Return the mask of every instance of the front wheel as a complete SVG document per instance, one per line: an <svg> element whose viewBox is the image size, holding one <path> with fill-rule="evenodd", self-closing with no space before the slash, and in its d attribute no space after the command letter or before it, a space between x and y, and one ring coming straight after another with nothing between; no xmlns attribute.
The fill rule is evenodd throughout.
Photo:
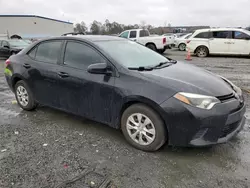
<svg viewBox="0 0 250 188"><path fill-rule="evenodd" d="M208 48L204 46L199 46L201 47L198 47L196 51L196 55L199 57L207 57L209 52L208 53Z"/></svg>
<svg viewBox="0 0 250 188"><path fill-rule="evenodd" d="M133 146L138 149L146 151L155 151L157 150L166 142L167 138L167 134L165 126L161 118L156 112L147 106L143 104L135 104L126 109L122 115L121 124L122 131L127 141Z"/></svg>
<svg viewBox="0 0 250 188"><path fill-rule="evenodd" d="M37 103L35 101L31 91L30 90L28 86L25 82L21 80L22 81L18 81L15 86L15 93L16 99L20 107L25 110L30 111L36 108L37 107Z"/></svg>

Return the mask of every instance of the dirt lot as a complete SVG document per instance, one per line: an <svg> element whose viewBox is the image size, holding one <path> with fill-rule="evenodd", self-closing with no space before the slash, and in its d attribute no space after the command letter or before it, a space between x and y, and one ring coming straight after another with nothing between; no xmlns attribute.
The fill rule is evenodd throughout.
<svg viewBox="0 0 250 188"><path fill-rule="evenodd" d="M199 66L228 78L243 89L247 105L247 123L243 130L238 136L228 143L210 148L176 148L165 146L160 151L153 153L148 153L137 150L128 145L119 131L97 123L45 107L39 107L35 112L24 112L15 103L15 97L8 88L3 73L4 61L0 61L0 182L0 188L14 187L19 188L60 188L100 187L137 188L158 188L171 187L178 188L187 187L212 188L216 187L237 188L245 188L250 187L250 92L250 58L220 57L212 57L201 59L193 57L193 61L187 62ZM185 60L185 53L174 50L167 50L166 55L174 59Z"/></svg>

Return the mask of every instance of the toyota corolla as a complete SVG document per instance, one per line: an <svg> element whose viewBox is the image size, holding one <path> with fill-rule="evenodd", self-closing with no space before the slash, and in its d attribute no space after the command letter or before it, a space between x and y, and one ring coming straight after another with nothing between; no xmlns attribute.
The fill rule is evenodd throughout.
<svg viewBox="0 0 250 188"><path fill-rule="evenodd" d="M165 144L176 146L206 146L226 142L242 130L245 122L245 106L241 90L227 79L186 63L173 60L163 56L135 42L120 38L108 36L89 36L84 36L52 38L36 42L16 55L10 57L6 62L5 75L10 88L15 94L18 104L25 110L33 110L40 104L75 114L122 130L125 138L130 144L139 149L147 151L155 151Z"/></svg>

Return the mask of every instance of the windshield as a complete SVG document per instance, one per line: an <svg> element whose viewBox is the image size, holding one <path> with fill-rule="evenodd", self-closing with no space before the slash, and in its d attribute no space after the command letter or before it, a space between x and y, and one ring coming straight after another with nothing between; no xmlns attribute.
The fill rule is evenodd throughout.
<svg viewBox="0 0 250 188"><path fill-rule="evenodd" d="M111 56L114 60L128 68L129 67L140 67L155 66L161 62L168 62L169 60L165 57L155 52L150 49L139 44L135 42L127 40L123 40L125 41L99 41L95 43Z"/></svg>
<svg viewBox="0 0 250 188"><path fill-rule="evenodd" d="M10 40L8 41L10 45L10 46L15 47L21 47L28 46L27 42L26 42L22 40Z"/></svg>
<svg viewBox="0 0 250 188"><path fill-rule="evenodd" d="M245 29L243 30L246 34L250 35L250 31L249 31Z"/></svg>

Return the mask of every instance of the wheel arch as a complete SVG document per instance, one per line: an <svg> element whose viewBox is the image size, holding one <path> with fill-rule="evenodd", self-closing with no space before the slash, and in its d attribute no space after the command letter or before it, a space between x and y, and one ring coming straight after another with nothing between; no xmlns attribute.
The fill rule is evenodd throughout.
<svg viewBox="0 0 250 188"><path fill-rule="evenodd" d="M25 81L24 77L19 74L16 74L12 76L11 82L11 86L13 89L14 91L15 86L18 81L23 80Z"/></svg>
<svg viewBox="0 0 250 188"><path fill-rule="evenodd" d="M185 42L180 42L182 43L179 43L178 47L179 49L180 45L185 44L183 45L187 46Z"/></svg>
<svg viewBox="0 0 250 188"><path fill-rule="evenodd" d="M163 122L165 126L167 132L168 134L168 127L165 120L164 115L164 113L160 106L160 105L153 101L147 98L139 96L130 96L125 99L121 107L118 120L119 120L118 128L122 127L121 126L121 121L122 115L126 109L135 104L143 104L151 108L152 109L159 115Z"/></svg>
<svg viewBox="0 0 250 188"><path fill-rule="evenodd" d="M194 52L195 54L196 52L199 47L203 47L207 48L208 54L210 53L208 46L204 45L201 45L197 46Z"/></svg>
<svg viewBox="0 0 250 188"><path fill-rule="evenodd" d="M156 44L152 42L149 42L144 45L146 46L151 44L154 45L157 50L156 45Z"/></svg>

